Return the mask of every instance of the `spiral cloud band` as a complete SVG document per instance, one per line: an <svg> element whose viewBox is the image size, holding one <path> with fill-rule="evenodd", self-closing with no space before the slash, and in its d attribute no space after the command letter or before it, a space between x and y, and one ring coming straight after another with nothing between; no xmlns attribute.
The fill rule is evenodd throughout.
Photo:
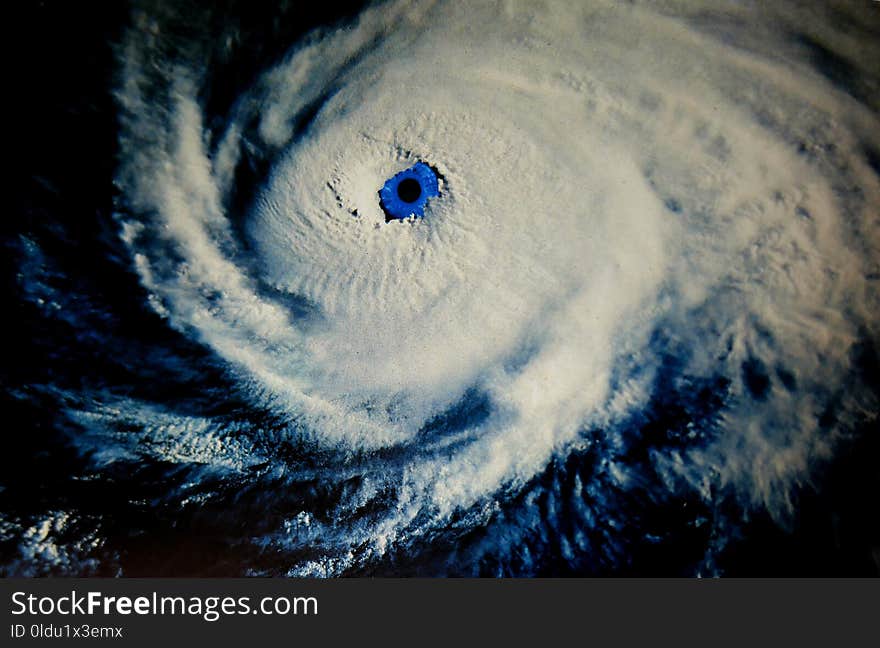
<svg viewBox="0 0 880 648"><path fill-rule="evenodd" d="M220 122L204 112L211 69L170 33L178 17L139 11L117 53L121 71L116 94L121 114L115 222L150 306L168 326L206 350L232 379L238 409L219 413L179 410L119 393L69 408L98 467L134 455L189 465L283 506L248 542L286 557L282 573L307 576L358 573L429 551L430 546L460 546L422 570L426 573L541 573L545 554L559 555L575 570L596 571L624 564L635 542L663 542L662 533L639 528L653 506L690 502L683 526L708 529L690 573L716 573L712 551L723 549L732 528L759 510L784 526L815 473L878 416L876 386L866 374L878 335L880 91L871 61L880 60L880 43L856 30L878 29L877 14L849 3L826 7L658 2L383 2L339 26L311 33L247 84ZM437 172L441 187L418 218L386 219L377 193L388 179L422 161ZM276 573L255 562L248 573ZM185 489L166 496L183 502Z"/></svg>

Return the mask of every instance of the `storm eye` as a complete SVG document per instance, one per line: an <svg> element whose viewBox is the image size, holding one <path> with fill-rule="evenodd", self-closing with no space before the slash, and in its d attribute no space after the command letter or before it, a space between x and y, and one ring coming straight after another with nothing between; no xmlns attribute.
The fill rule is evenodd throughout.
<svg viewBox="0 0 880 648"><path fill-rule="evenodd" d="M438 175L431 167L419 161L410 168L400 172L387 180L379 192L380 204L385 215L386 222L397 219L402 219L412 216L424 217L424 208L429 198L439 195L439 186Z"/></svg>
<svg viewBox="0 0 880 648"><path fill-rule="evenodd" d="M422 192L419 182L411 178L406 178L398 184L397 191L398 198L407 203L415 202L420 196Z"/></svg>

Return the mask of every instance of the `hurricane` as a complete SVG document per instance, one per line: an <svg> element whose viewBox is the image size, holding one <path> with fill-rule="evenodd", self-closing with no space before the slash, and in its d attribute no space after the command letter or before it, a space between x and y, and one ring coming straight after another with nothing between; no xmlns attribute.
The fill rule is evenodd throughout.
<svg viewBox="0 0 880 648"><path fill-rule="evenodd" d="M810 564L778 562L793 545L807 555L836 533L821 569L849 570L874 575L880 567L876 506L880 308L880 9L876 3L577 2L414 2L407 0L352 6L307 21L292 7L224 11L190 3L132 2L107 43L108 173L95 192L105 204L82 222L58 200L8 239L17 267L12 291L28 342L5 379L10 407L40 434L19 430L10 462L42 467L10 469L0 491L1 570L7 574L353 576L728 575L811 571Z"/></svg>

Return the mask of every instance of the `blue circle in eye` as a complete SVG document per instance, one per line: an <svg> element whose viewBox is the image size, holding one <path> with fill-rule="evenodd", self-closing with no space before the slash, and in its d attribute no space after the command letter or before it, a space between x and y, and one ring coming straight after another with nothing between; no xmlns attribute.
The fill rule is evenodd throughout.
<svg viewBox="0 0 880 648"><path fill-rule="evenodd" d="M419 161L411 167L398 173L386 181L384 185L379 192L380 204L386 216L386 222L396 219L402 219L412 216L424 217L424 208L428 199L439 195L439 183L437 174L431 167Z"/></svg>

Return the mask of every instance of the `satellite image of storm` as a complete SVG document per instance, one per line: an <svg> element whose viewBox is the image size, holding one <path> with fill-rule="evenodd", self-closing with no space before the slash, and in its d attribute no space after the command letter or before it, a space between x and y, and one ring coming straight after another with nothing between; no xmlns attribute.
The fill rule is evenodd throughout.
<svg viewBox="0 0 880 648"><path fill-rule="evenodd" d="M10 9L7 162L12 201L2 220L3 269L2 448L0 452L0 576L603 577L879 576L880 560L880 2L869 0L397 0L362 2L140 0L100 3L33 0Z"/></svg>

